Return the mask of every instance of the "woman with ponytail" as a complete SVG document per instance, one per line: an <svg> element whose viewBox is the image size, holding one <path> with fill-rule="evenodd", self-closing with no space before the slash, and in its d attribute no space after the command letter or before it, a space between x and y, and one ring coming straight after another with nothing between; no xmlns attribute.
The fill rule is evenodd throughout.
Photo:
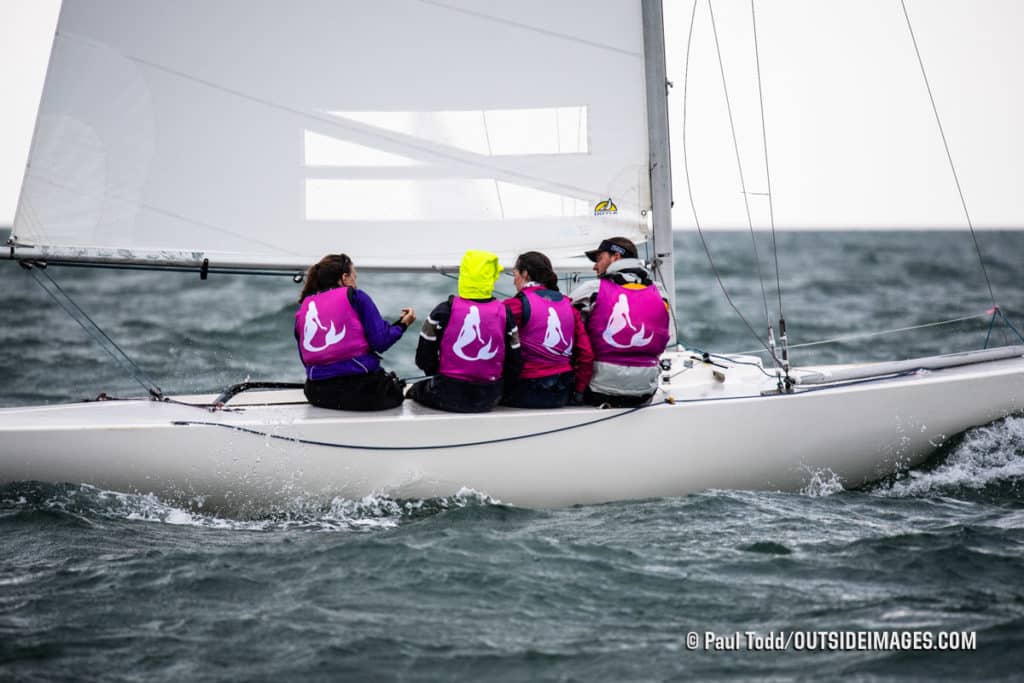
<svg viewBox="0 0 1024 683"><path fill-rule="evenodd" d="M558 291L557 277L547 256L539 252L531 251L519 255L513 268L514 283L519 293L505 302L518 328L522 355L522 369L518 376L506 379L503 404L522 408L557 408L572 402L579 403L592 374L593 352L579 311L573 307L571 301Z"/></svg>
<svg viewBox="0 0 1024 683"><path fill-rule="evenodd" d="M306 370L305 394L310 403L318 407L342 410L381 410L396 407L403 401L404 384L392 373L386 373L381 367L379 354L391 347L415 319L413 308L404 308L395 324L384 321L370 296L357 288L357 272L351 258L345 254L332 254L324 257L307 271L296 314L294 330L300 356Z"/></svg>

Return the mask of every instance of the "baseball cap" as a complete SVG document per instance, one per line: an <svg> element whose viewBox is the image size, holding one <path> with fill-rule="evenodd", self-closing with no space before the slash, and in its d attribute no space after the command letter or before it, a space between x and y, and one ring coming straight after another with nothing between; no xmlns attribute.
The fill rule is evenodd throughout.
<svg viewBox="0 0 1024 683"><path fill-rule="evenodd" d="M596 262L599 254L602 252L607 252L613 254L618 254L625 258L637 258L638 253L635 244L629 239L622 237L614 237L603 240L596 249L586 251L585 254L590 260Z"/></svg>

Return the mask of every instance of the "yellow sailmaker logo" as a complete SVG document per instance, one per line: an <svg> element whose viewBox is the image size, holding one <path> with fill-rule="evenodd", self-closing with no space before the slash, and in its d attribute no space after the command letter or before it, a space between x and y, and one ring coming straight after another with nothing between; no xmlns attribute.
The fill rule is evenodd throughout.
<svg viewBox="0 0 1024 683"><path fill-rule="evenodd" d="M618 210L617 207L610 197L609 198L598 203L594 208L594 215L599 215L616 214Z"/></svg>

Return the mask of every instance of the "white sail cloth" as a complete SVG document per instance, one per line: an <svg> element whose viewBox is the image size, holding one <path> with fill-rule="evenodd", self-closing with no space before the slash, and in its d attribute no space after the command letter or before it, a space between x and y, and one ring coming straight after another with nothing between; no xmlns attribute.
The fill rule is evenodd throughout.
<svg viewBox="0 0 1024 683"><path fill-rule="evenodd" d="M538 248L558 260L580 254L608 235L621 234L639 242L647 239L650 198L642 26L639 2L603 2L597 14L588 2L491 2L425 1L254 3L242 1L64 0L13 234L18 255L88 260L196 264L207 258L216 266L303 267L329 252L348 251L366 268L425 268L454 265L467 247L498 251L507 266L516 252Z"/></svg>

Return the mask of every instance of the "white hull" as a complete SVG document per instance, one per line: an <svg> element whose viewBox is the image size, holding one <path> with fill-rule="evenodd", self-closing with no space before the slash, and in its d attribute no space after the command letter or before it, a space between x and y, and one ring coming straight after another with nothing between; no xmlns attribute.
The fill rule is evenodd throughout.
<svg viewBox="0 0 1024 683"><path fill-rule="evenodd" d="M665 393L676 399L633 411L571 408L549 411L498 409L484 416L440 413L408 401L397 410L363 414L311 408L295 390L243 394L222 411L141 399L0 410L0 482L28 480L87 483L109 490L155 494L169 500L225 512L269 510L297 499L357 498L376 492L407 499L446 496L468 487L510 504L537 507L680 495L707 489L800 490L817 474L831 471L849 488L921 463L943 441L969 427L984 424L1024 408L1024 358L1019 357L780 395L759 395L775 384L752 365L731 366L723 383L712 376L712 367L700 363L676 376ZM689 353L671 353L677 373ZM212 402L209 397L183 397L190 402Z"/></svg>

